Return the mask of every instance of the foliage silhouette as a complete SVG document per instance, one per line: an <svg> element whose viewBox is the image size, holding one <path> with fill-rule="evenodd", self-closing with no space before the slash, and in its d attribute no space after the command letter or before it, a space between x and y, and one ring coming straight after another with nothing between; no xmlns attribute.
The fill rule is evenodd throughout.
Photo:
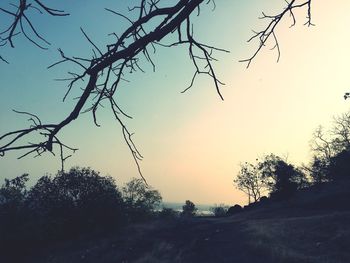
<svg viewBox="0 0 350 263"><path fill-rule="evenodd" d="M181 213L181 216L186 217L191 217L195 216L197 210L198 210L193 202L189 200L186 200L185 203L182 208L183 209Z"/></svg>
<svg viewBox="0 0 350 263"><path fill-rule="evenodd" d="M100 176L99 173L89 168L72 168L69 172L65 173L59 172L55 177L51 178L47 176L40 178L36 185L29 191L27 201L27 206L37 218L41 219L44 225L45 232L53 236L60 238L66 238L71 235L76 235L88 231L92 232L105 230L116 227L125 220L123 213L123 200L113 178Z"/></svg>
<svg viewBox="0 0 350 263"><path fill-rule="evenodd" d="M236 185L236 188L244 192L248 197L248 202L250 205L251 201L255 202L259 201L259 200L262 194L266 189L266 184L262 175L258 169L258 166L247 162L243 163L245 164L240 164L240 168L239 172L237 176L234 180L234 184Z"/></svg>
<svg viewBox="0 0 350 263"><path fill-rule="evenodd" d="M128 222L145 220L153 215L154 210L161 200L159 192L145 185L141 179L134 179L123 188L123 197L112 177L103 177L97 172L89 168L74 167L67 172L59 172L54 176L45 175L39 179L35 185L28 190L25 184L28 180L28 174L23 175L11 180L6 179L0 190L0 262L11 262L16 261L23 262L23 258L30 253L35 253L55 243L90 236L94 236L109 233L116 233L126 226ZM19 247L22 253L13 254Z"/></svg>
<svg viewBox="0 0 350 263"><path fill-rule="evenodd" d="M243 208L239 205L237 203L236 205L229 207L229 209L227 211L227 215L233 215L237 213L242 212Z"/></svg>
<svg viewBox="0 0 350 263"><path fill-rule="evenodd" d="M122 194L129 220L134 221L142 221L146 219L151 217L154 213L155 209L158 208L162 200L162 198L159 191L153 189L149 186L141 179L134 178L126 184L122 189Z"/></svg>
<svg viewBox="0 0 350 263"><path fill-rule="evenodd" d="M321 126L316 129L311 140L310 145L314 156L309 168L307 166L306 168L314 182L312 183L320 183L334 180L345 177L349 168L346 164L350 161L347 156L350 150L350 111L333 117L332 126L327 130Z"/></svg>
<svg viewBox="0 0 350 263"><path fill-rule="evenodd" d="M225 204L221 204L219 205L215 205L215 206L210 208L210 210L214 215L216 217L222 217L226 216L228 211L229 207L224 205Z"/></svg>
<svg viewBox="0 0 350 263"><path fill-rule="evenodd" d="M304 187L306 183L306 180L304 175L300 170L296 168L291 164L289 164L281 158L273 154L271 154L264 157L263 161L259 162L258 168L262 175L263 180L270 191L270 196L275 199L285 199L293 195L297 189Z"/></svg>
<svg viewBox="0 0 350 263"><path fill-rule="evenodd" d="M11 180L5 179L5 183L1 186L0 191L0 262L1 260L1 255L6 258L7 253L14 251L13 248L18 247L23 247L22 239L26 236L26 229L22 226L25 226L28 218L28 214L25 205L25 200L27 195L27 191L25 185L28 180L28 174L22 174L24 175L15 178Z"/></svg>
<svg viewBox="0 0 350 263"><path fill-rule="evenodd" d="M160 217L158 218L165 219L174 219L178 217L179 216L179 212L174 210L175 209L164 207L163 207L161 211L160 211L158 215Z"/></svg>
<svg viewBox="0 0 350 263"><path fill-rule="evenodd" d="M269 193L272 198L279 199L284 199L290 197L297 190L308 186L308 182L303 172L299 169L288 163L280 157L274 154L270 154L263 157L262 161L258 161L255 165L249 163L241 164L241 169L238 175L234 180L237 188L247 194L248 198L248 203L251 204L251 199L253 199L254 203L258 202L262 196L262 194Z"/></svg>

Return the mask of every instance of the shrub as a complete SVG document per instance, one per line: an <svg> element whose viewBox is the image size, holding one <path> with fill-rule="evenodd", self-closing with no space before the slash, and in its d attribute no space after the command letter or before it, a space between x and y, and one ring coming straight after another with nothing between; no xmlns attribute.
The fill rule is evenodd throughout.
<svg viewBox="0 0 350 263"><path fill-rule="evenodd" d="M54 177L45 176L39 179L32 189L28 193L27 206L40 225L41 233L44 237L47 236L58 238L66 238L86 232L110 231L121 226L125 218L123 210L123 201L113 178L100 176L99 173L89 168L73 168L66 173L59 173Z"/></svg>
<svg viewBox="0 0 350 263"><path fill-rule="evenodd" d="M178 217L179 216L179 212L175 211L174 209L170 208L163 207L163 209L158 213L160 214L158 214L160 218L165 219L173 219Z"/></svg>
<svg viewBox="0 0 350 263"><path fill-rule="evenodd" d="M22 227L26 224L28 215L25 206L25 200L27 193L25 184L28 180L28 174L22 174L24 175L15 178L11 180L5 179L5 183L1 186L0 191L0 258L0 262L2 257L4 258L3 262L10 262L7 258L8 255L10 255L13 248L20 247L25 247L25 243L23 240L24 233L26 229Z"/></svg>
<svg viewBox="0 0 350 263"><path fill-rule="evenodd" d="M199 209L197 209L194 203L189 200L186 200L185 203L186 204L182 206L183 210L181 213L181 216L186 217L192 217L197 213L195 212Z"/></svg>
<svg viewBox="0 0 350 263"><path fill-rule="evenodd" d="M233 215L243 211L243 209L240 205L236 204L236 205L229 207L229 209L227 211L227 215Z"/></svg>
<svg viewBox="0 0 350 263"><path fill-rule="evenodd" d="M259 163L259 169L262 174L262 177L265 181L268 186L270 190L270 198L277 200L281 200L286 199L290 197L295 193L298 188L304 188L306 180L305 175L301 171L301 170L288 163L279 157L273 154L270 154L265 157L263 161Z"/></svg>
<svg viewBox="0 0 350 263"><path fill-rule="evenodd" d="M146 220L150 218L154 215L154 211L158 208L162 200L162 198L159 191L155 190L150 186L145 183L142 179L133 178L130 182L126 183L122 190L123 199L125 203L126 207L126 211L128 215L128 219L131 221L141 221Z"/></svg>
<svg viewBox="0 0 350 263"><path fill-rule="evenodd" d="M227 212L229 208L223 204L219 204L221 205L215 205L215 206L210 208L210 210L214 215L216 217L222 217L227 215Z"/></svg>

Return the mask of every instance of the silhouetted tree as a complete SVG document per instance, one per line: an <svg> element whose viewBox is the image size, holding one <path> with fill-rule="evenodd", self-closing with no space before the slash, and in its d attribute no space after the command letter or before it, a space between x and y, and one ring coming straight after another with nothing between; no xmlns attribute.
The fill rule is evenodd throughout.
<svg viewBox="0 0 350 263"><path fill-rule="evenodd" d="M189 200L186 200L185 203L182 208L184 210L181 212L181 216L186 217L193 217L196 213L197 209L198 210L193 202Z"/></svg>
<svg viewBox="0 0 350 263"><path fill-rule="evenodd" d="M126 184L122 189L122 193L124 201L128 210L129 215L131 218L131 220L142 220L150 216L154 212L156 208L158 208L162 200L162 198L159 192L148 185L141 179L134 178Z"/></svg>
<svg viewBox="0 0 350 263"><path fill-rule="evenodd" d="M323 127L319 126L314 133L310 144L312 150L316 156L324 158L328 161L334 156L344 150L350 150L350 112L346 112L337 116L334 116L331 128L325 131Z"/></svg>
<svg viewBox="0 0 350 263"><path fill-rule="evenodd" d="M239 205L237 203L236 205L229 207L229 209L227 211L227 215L233 215L237 213L242 212L243 208Z"/></svg>
<svg viewBox="0 0 350 263"><path fill-rule="evenodd" d="M39 155L45 152L53 152L55 144L60 152L63 171L63 163L69 156L65 151L75 151L78 149L67 146L60 140L59 135L63 128L79 117L82 111L91 111L94 122L98 127L97 112L104 103L108 104L115 118L120 124L124 138L130 150L137 165L142 156L133 143L132 136L123 121L123 117L129 117L120 108L114 95L121 81L128 71L132 72L142 70L140 61L142 57L155 68L155 64L152 59L152 55L159 46L165 47L184 46L188 48L189 54L194 66L194 73L190 85L185 91L193 85L197 75L206 75L212 78L217 93L222 98L219 87L221 83L216 74L212 64L214 51L227 51L201 42L195 39L193 33L192 14L199 14L204 5L211 3L215 6L215 1L193 0L160 1L152 0L148 1L139 0L139 4L130 9L130 14L125 15L110 9L105 9L111 13L126 19L130 25L124 31L110 33L117 38L103 49L97 46L82 28L82 33L93 50L92 57L81 58L76 56L68 56L59 48L60 60L49 67L64 63L71 63L81 69L77 72L70 72L67 79L69 88L64 99L78 82L85 81L86 86L82 87L82 91L70 113L62 120L56 123L43 123L37 115L26 112L15 112L29 116L30 120L30 127L7 133L0 137L0 156L10 151L22 150L26 151L21 157L34 153ZM0 2L0 14L4 16L0 37L0 47L9 45L14 48L14 37L20 33L32 43L37 46L44 49L48 47L49 43L39 32L35 16L44 13L54 16L64 16L69 15L62 10L49 7L40 0L12 0L8 6L8 2ZM307 11L307 25L312 25L311 18L311 0L298 1L294 0L287 2L283 10L275 15L267 15L263 14L263 18L268 21L266 26L263 30L255 32L249 41L257 40L258 44L257 49L250 58L243 60L249 65L263 47L271 40L275 43L274 47L280 57L276 28L285 17L292 17L292 26L296 25L295 20L294 10L305 7ZM174 33L174 42L170 44L163 43L161 39ZM92 106L84 110L90 97L93 97ZM9 62L4 57L0 55L0 61Z"/></svg>
<svg viewBox="0 0 350 263"><path fill-rule="evenodd" d="M163 219L173 219L179 216L179 212L174 210L175 209L164 207L163 207L161 211L159 213L159 217Z"/></svg>
<svg viewBox="0 0 350 263"><path fill-rule="evenodd" d="M221 205L215 205L215 206L210 208L210 210L214 215L216 217L222 217L227 215L227 210L228 212L229 207L223 204L219 204Z"/></svg>
<svg viewBox="0 0 350 263"><path fill-rule="evenodd" d="M237 188L247 194L248 198L248 203L251 204L251 199L253 199L254 203L260 200L262 194L268 193L272 196L283 199L293 194L298 189L308 186L308 182L303 172L299 169L288 163L278 156L271 154L266 156L254 165L249 163L241 164L241 168L238 175L234 180L234 182Z"/></svg>
<svg viewBox="0 0 350 263"><path fill-rule="evenodd" d="M329 130L325 130L322 126L319 126L314 133L310 144L314 157L309 169L310 174L314 181L314 183L318 183L333 180L337 173L341 174L342 173L341 169L346 169L346 165L340 159L346 158L346 152L350 151L350 112L346 112L333 118L332 126Z"/></svg>
<svg viewBox="0 0 350 263"><path fill-rule="evenodd" d="M258 168L265 183L268 188L269 188L271 197L279 199L283 199L288 197L292 195L298 188L302 188L306 180L303 173L301 171L274 154L266 155L263 160L258 164Z"/></svg>
<svg viewBox="0 0 350 263"><path fill-rule="evenodd" d="M16 242L16 238L21 234L21 226L26 220L25 202L27 194L26 186L25 185L28 180L28 174L24 174L20 176L10 180L5 178L5 183L1 186L0 191L0 247L6 247L14 242ZM2 241L6 240L6 242Z"/></svg>
<svg viewBox="0 0 350 263"><path fill-rule="evenodd" d="M328 171L329 169L329 161L331 160L327 161L326 159L314 156L310 166L310 168L306 167L304 168L309 172L311 179L312 177L312 183L317 184L328 182L330 179Z"/></svg>
<svg viewBox="0 0 350 263"><path fill-rule="evenodd" d="M89 168L80 168L76 167L71 169L67 172L60 172L54 177L45 176L39 179L29 192L26 202L28 207L36 218L43 223L43 227L51 235L56 235L64 237L87 231L94 231L109 230L120 226L126 218L123 210L124 206L122 198L113 178L100 176L99 173Z"/></svg>
<svg viewBox="0 0 350 263"><path fill-rule="evenodd" d="M234 184L236 185L236 188L242 191L247 194L248 198L248 203L250 204L252 200L255 202L259 201L260 198L262 193L266 188L266 184L264 179L257 166L247 162L243 163L245 164L240 164L240 170L237 176L234 180Z"/></svg>
<svg viewBox="0 0 350 263"><path fill-rule="evenodd" d="M23 258L28 254L39 250L58 241L96 234L114 231L123 226L126 221L126 213L122 197L113 178L100 176L99 173L89 168L81 168L75 167L64 173L60 172L54 176L42 176L31 189L27 190L25 184L28 179L27 173L10 181L6 179L0 190L0 262L26 262Z"/></svg>
<svg viewBox="0 0 350 263"><path fill-rule="evenodd" d="M0 262L16 262L13 260L17 260L17 255L21 253L25 253L26 247L30 246L30 244L26 244L26 231L29 231L24 227L28 220L28 212L25 206L25 202L27 195L27 190L25 185L28 180L28 174L23 174L23 175L10 180L6 179L4 184L0 187ZM21 248L22 251L16 253L16 249Z"/></svg>
<svg viewBox="0 0 350 263"><path fill-rule="evenodd" d="M23 203L24 200L27 192L25 184L29 180L28 176L30 176L28 174L24 174L20 176L10 180L5 178L5 182L0 189L0 204L1 208L6 208L6 207L10 208L15 208L19 207L21 203Z"/></svg>

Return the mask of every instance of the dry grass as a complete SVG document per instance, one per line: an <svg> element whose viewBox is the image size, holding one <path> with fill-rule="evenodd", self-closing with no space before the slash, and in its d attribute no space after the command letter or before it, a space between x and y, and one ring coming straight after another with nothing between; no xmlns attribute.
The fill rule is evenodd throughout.
<svg viewBox="0 0 350 263"><path fill-rule="evenodd" d="M246 223L246 232L251 238L250 246L257 252L274 260L272 261L278 263L278 262L289 263L295 262L326 263L345 263L350 262L350 252L348 251L350 247L350 212L340 212L328 215L323 215L302 217L271 219L251 220Z"/></svg>
<svg viewBox="0 0 350 263"><path fill-rule="evenodd" d="M137 261L136 259L135 263L177 263L183 262L182 259L182 252L175 249L173 245L166 242L161 242L157 244L156 244L150 252L148 252L140 257Z"/></svg>

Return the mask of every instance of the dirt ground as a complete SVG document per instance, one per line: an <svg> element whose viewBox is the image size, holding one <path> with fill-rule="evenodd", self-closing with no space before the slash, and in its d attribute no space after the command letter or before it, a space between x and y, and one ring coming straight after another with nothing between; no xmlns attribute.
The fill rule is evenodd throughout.
<svg viewBox="0 0 350 263"><path fill-rule="evenodd" d="M162 220L131 226L122 233L93 239L77 241L50 249L44 254L35 256L31 262L50 262L54 263L73 262L104 263L121 262L125 263L134 262L139 263L152 262L182 262L186 263L197 262L266 263L316 262L321 263L350 263L350 254L347 249L350 244L350 211L313 213L292 211L293 215L287 212L276 217L271 213L255 211L252 212L244 212L235 216L222 218L200 218L169 220Z"/></svg>

